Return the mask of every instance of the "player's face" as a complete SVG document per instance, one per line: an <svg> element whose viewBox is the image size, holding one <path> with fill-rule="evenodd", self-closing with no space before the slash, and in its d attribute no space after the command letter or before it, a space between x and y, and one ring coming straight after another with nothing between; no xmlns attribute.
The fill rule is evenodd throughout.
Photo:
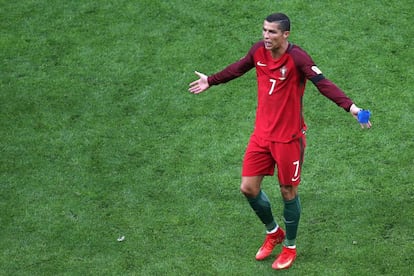
<svg viewBox="0 0 414 276"><path fill-rule="evenodd" d="M289 35L289 31L287 31L283 32L280 28L279 23L273 22L269 22L265 20L264 22L263 29L263 37L265 45L265 48L268 50L276 51L280 48L285 45L286 42Z"/></svg>

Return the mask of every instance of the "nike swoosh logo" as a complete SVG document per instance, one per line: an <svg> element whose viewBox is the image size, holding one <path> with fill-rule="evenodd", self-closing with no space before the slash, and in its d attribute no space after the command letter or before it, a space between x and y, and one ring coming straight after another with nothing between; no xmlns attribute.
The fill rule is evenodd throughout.
<svg viewBox="0 0 414 276"><path fill-rule="evenodd" d="M301 177L299 176L295 177L292 177L291 181L296 181Z"/></svg>
<svg viewBox="0 0 414 276"><path fill-rule="evenodd" d="M292 224L296 222L297 221L292 220L290 221L286 220L283 216L283 221L288 224Z"/></svg>
<svg viewBox="0 0 414 276"><path fill-rule="evenodd" d="M259 66L263 66L261 67L268 66L266 64L262 63L260 62L262 61L258 61L257 64Z"/></svg>

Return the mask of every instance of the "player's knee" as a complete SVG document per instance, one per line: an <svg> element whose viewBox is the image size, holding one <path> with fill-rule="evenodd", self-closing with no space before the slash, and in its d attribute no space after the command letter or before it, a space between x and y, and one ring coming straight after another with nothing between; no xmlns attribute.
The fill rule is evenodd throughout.
<svg viewBox="0 0 414 276"><path fill-rule="evenodd" d="M240 186L240 191L247 197L251 197L249 198L255 197L259 194L260 190L261 189L258 189L254 186L253 185L249 185L249 183L242 182Z"/></svg>
<svg viewBox="0 0 414 276"><path fill-rule="evenodd" d="M294 199L297 195L297 187L290 185L280 185L280 191L282 196L285 201Z"/></svg>

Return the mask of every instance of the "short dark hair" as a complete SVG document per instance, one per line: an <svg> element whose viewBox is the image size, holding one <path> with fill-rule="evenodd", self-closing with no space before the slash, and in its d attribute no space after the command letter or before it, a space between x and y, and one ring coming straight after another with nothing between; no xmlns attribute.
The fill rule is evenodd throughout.
<svg viewBox="0 0 414 276"><path fill-rule="evenodd" d="M282 13L274 13L268 16L267 16L265 20L271 23L273 22L279 24L281 31L290 31L290 20L288 16Z"/></svg>

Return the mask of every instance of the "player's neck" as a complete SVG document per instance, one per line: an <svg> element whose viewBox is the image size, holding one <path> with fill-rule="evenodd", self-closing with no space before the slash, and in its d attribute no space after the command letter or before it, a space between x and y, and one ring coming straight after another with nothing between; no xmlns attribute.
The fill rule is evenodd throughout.
<svg viewBox="0 0 414 276"><path fill-rule="evenodd" d="M289 46L289 42L288 41L284 41L286 42L280 47L276 49L271 50L271 55L273 59L277 59L281 57L287 50Z"/></svg>

